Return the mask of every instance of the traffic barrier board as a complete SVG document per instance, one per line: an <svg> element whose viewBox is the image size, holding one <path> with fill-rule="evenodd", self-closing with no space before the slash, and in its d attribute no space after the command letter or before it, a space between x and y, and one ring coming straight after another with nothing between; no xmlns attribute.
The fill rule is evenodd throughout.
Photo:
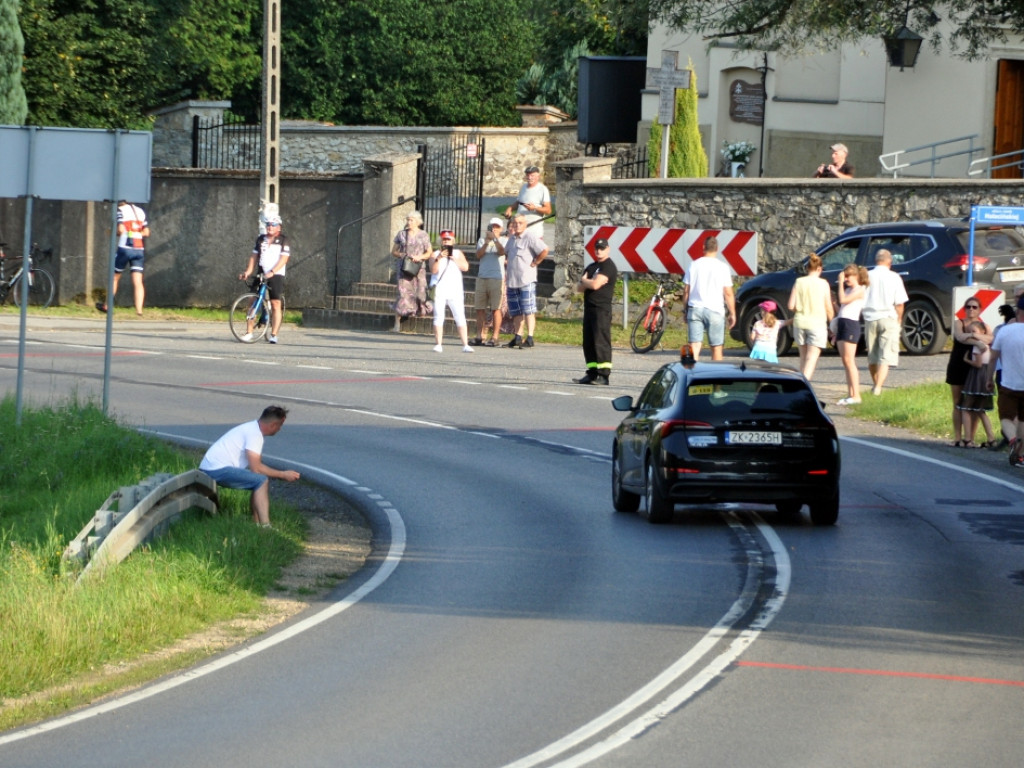
<svg viewBox="0 0 1024 768"><path fill-rule="evenodd" d="M590 257L594 259L594 241L603 238L608 240L611 251L611 259L622 272L683 275L693 260L702 256L704 243L708 237L717 236L720 256L737 276L753 276L757 271L758 238L756 232L737 230L712 230L601 226L584 227L584 247Z"/></svg>

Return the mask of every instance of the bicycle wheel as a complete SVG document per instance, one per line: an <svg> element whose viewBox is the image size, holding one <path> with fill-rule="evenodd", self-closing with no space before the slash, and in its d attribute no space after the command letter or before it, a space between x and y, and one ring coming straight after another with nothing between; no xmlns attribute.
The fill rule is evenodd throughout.
<svg viewBox="0 0 1024 768"><path fill-rule="evenodd" d="M665 319L664 309L658 306L650 308L649 314L645 313L638 317L631 332L630 342L634 353L646 353L656 346L664 333Z"/></svg>
<svg viewBox="0 0 1024 768"><path fill-rule="evenodd" d="M55 290L53 277L43 269L34 268L29 272L30 276L28 288L28 306L49 307L53 299ZM22 288L20 283L22 276L11 288L16 306L20 306Z"/></svg>
<svg viewBox="0 0 1024 768"><path fill-rule="evenodd" d="M257 305L259 297L257 293L246 293L234 301L229 313L229 322L232 334L240 341L248 344L262 339L267 332L269 325L264 319L266 315L263 304ZM262 316L254 319L250 337L246 338L249 333L249 318L254 312Z"/></svg>

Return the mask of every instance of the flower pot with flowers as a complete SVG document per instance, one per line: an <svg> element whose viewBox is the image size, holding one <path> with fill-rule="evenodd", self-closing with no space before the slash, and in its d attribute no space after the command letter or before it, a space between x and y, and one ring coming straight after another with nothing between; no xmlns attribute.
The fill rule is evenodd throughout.
<svg viewBox="0 0 1024 768"><path fill-rule="evenodd" d="M744 169L757 147L748 141L730 142L725 139L721 153L723 160L730 168L732 177L742 177Z"/></svg>

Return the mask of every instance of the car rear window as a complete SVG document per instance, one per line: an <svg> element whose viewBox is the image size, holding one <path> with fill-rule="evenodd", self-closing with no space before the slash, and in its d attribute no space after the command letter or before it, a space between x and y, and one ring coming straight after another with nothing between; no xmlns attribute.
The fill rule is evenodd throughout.
<svg viewBox="0 0 1024 768"><path fill-rule="evenodd" d="M726 419L739 417L746 413L756 415L771 412L780 412L795 416L808 417L817 413L817 404L813 393L804 382L793 379L764 381L754 380L707 380L691 383L687 386L685 402L685 418L716 423Z"/></svg>
<svg viewBox="0 0 1024 768"><path fill-rule="evenodd" d="M975 229L975 255L991 257L1024 250L1024 236L1017 229L1009 228L993 228L989 229ZM964 253L968 253L970 242L970 231L963 231L955 235Z"/></svg>

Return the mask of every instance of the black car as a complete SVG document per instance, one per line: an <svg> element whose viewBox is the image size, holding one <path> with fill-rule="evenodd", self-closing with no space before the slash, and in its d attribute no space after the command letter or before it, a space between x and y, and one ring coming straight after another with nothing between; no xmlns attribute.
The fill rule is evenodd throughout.
<svg viewBox="0 0 1024 768"><path fill-rule="evenodd" d="M822 277L828 280L835 290L839 273L845 265L853 263L873 269L876 252L883 247L893 254L892 269L902 277L909 297L903 316L902 341L908 354L921 355L941 352L951 330L953 289L967 284L970 223L964 220L941 219L925 221L870 224L850 228L815 251L823 260ZM1012 227L977 227L975 233L973 279L975 283L992 285L1010 294L1016 284L1024 282L1024 235ZM780 319L790 317L786 307L793 284L806 270L806 255L796 267L782 271L760 274L746 281L736 292L737 322L731 332L733 338L750 345L750 330L757 318L758 304L769 298L778 304ZM788 352L793 342L787 327L779 332L779 353Z"/></svg>
<svg viewBox="0 0 1024 768"><path fill-rule="evenodd" d="M665 365L653 375L635 404L628 394L612 400L616 410L629 412L617 429L613 445L612 496L616 511L636 512L644 499L642 514L652 523L669 522L676 504L747 502L774 504L780 513L797 514L806 502L814 525L834 525L839 511L840 450L837 433L806 379L798 372L755 361L703 363L678 362Z"/></svg>

